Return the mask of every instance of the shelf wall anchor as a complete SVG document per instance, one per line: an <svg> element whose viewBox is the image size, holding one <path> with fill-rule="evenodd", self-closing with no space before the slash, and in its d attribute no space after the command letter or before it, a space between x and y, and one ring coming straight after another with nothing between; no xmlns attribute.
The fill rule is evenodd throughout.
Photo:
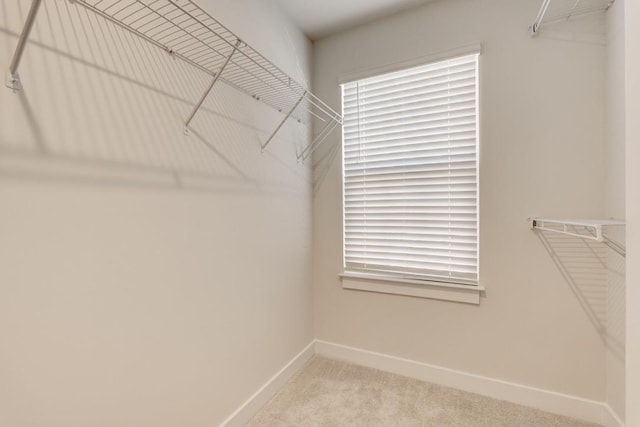
<svg viewBox="0 0 640 427"><path fill-rule="evenodd" d="M21 89L20 79L18 73L18 69L31 31L40 6L43 0L33 0L22 32L19 38L18 43L7 74L6 86L15 92Z"/></svg>
<svg viewBox="0 0 640 427"><path fill-rule="evenodd" d="M211 82L206 90L202 96L185 122L184 129L185 135L189 135L189 125L207 97L222 74L224 70L231 60L233 56L236 52L242 43L240 39L238 39L232 50L226 58L224 62L218 71L214 76Z"/></svg>
<svg viewBox="0 0 640 427"><path fill-rule="evenodd" d="M543 20L549 7L551 0L544 0L539 11L535 21L530 28L530 32L532 37L536 36L538 33Z"/></svg>
<svg viewBox="0 0 640 427"><path fill-rule="evenodd" d="M266 148L272 140L296 109L302 101L307 95L307 90L302 95L297 101L275 130L268 139L261 147L262 152L263 154Z"/></svg>

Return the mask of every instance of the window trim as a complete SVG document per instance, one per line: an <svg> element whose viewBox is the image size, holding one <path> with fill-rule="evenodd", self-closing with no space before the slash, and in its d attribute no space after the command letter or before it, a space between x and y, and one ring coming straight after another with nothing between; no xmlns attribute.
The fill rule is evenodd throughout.
<svg viewBox="0 0 640 427"><path fill-rule="evenodd" d="M371 272L359 272L346 270L343 265L343 272L339 274L343 289L425 298L480 305L480 296L484 293L485 289L480 282L476 284L465 284L428 280L414 279L397 275ZM480 58L482 51L482 46L479 42L455 48L441 51L425 56L409 60L342 74L337 78L340 85L384 74L438 62L462 56L477 54ZM477 161L479 166L480 133L481 129L479 104L477 106ZM342 198L344 204L344 159L341 160L342 180L341 184ZM342 239L343 263L345 247L344 208L343 209ZM478 61L477 78L477 91L476 102L479 103L480 94L479 65ZM479 210L480 198L480 193L478 189L477 204ZM340 142L344 145L344 131ZM478 212L478 227L480 223L480 212ZM478 264L478 278L480 271L480 265ZM480 260L480 253L478 252L478 263ZM479 181L479 167L477 171Z"/></svg>
<svg viewBox="0 0 640 427"><path fill-rule="evenodd" d="M339 274L342 284L343 289L416 297L479 305L481 295L485 290L483 286L479 285L462 285L450 283L421 280L405 279L406 278L370 273L347 272Z"/></svg>

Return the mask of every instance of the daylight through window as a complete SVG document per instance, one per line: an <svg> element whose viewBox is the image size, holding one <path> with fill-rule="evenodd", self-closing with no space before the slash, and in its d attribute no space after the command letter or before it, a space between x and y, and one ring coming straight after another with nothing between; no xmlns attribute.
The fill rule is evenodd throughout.
<svg viewBox="0 0 640 427"><path fill-rule="evenodd" d="M367 273L390 277L472 285L478 285L478 55L474 54L342 84L344 124L343 132L344 214L344 267L346 273Z"/></svg>

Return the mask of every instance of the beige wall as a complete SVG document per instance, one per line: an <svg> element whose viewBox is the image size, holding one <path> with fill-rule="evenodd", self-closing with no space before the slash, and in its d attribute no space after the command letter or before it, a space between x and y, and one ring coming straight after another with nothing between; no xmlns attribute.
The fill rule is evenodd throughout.
<svg viewBox="0 0 640 427"><path fill-rule="evenodd" d="M20 70L25 90L15 95L2 85L0 96L0 425L15 427L212 426L220 423L312 340L311 237L311 183L308 166L296 163L296 146L308 142L308 127L289 123L263 156L259 147L283 116L222 85L216 88L194 120L190 138L182 135L182 123L210 78L66 1L44 1ZM300 81L309 77L310 44L273 6L259 0L212 0L205 2L215 16ZM7 70L30 1L9 0L0 2L0 69Z"/></svg>
<svg viewBox="0 0 640 427"><path fill-rule="evenodd" d="M625 0L625 25L626 93L626 157L627 161L626 174L627 262L627 279L626 344L626 425L630 427L640 426L640 365L638 361L640 357L640 187L640 168L636 166L640 155L640 122L638 118L640 114L640 4L634 0Z"/></svg>
<svg viewBox="0 0 640 427"><path fill-rule="evenodd" d="M607 13L607 45L605 89L606 97L605 122L605 155L606 163L605 216L621 219L625 219L625 123L624 18L624 2L616 2ZM607 381L607 402L620 418L624 420L625 408L625 383L624 379L625 371L624 349L625 329L625 258L610 249L608 256L608 285L607 324L607 357L606 361ZM625 227L610 227L607 233L610 237L625 244Z"/></svg>
<svg viewBox="0 0 640 427"><path fill-rule="evenodd" d="M335 134L315 157L314 234L314 312L316 337L329 341L601 401L605 399L606 382L604 340L586 289L574 289L565 282L537 235L529 230L526 218L531 215L561 217L597 217L603 215L605 179L604 144L604 18L600 16L573 26L548 27L538 38L530 39L527 30L537 12L539 2L492 0L450 0L437 2L321 40L315 46L314 89L334 106L340 106L339 75L408 60L479 41L484 45L481 57L480 244L480 276L487 291L479 306L363 292L342 290L338 275L341 271L341 191L340 136ZM597 283L595 304L606 300L606 283Z"/></svg>

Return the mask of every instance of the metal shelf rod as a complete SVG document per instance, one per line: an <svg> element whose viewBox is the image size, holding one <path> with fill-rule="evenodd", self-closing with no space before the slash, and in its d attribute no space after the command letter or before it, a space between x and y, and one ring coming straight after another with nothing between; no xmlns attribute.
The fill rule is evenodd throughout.
<svg viewBox="0 0 640 427"><path fill-rule="evenodd" d="M540 26L545 15L551 2L551 0L544 0L539 11L537 16L532 26L531 27L531 32L532 36L534 36L538 34Z"/></svg>
<svg viewBox="0 0 640 427"><path fill-rule="evenodd" d="M293 107L287 114L269 138L261 147L262 152L263 152L278 132L286 122L293 113L298 106L305 97L306 95L306 90L303 94L294 105Z"/></svg>
<svg viewBox="0 0 640 427"><path fill-rule="evenodd" d="M603 239L603 243L611 249L620 255L626 258L626 248L621 244L612 240L606 236L604 236Z"/></svg>
<svg viewBox="0 0 640 427"><path fill-rule="evenodd" d="M33 0L22 32L19 38L17 46L9 68L9 74L7 80L7 86L13 90L16 91L20 89L20 78L19 80L18 70L27 42L40 6L43 0Z"/></svg>
<svg viewBox="0 0 640 427"><path fill-rule="evenodd" d="M334 119L326 124L318 135L302 152L297 158L298 160L302 159L304 162L312 154L337 126L340 122Z"/></svg>
<svg viewBox="0 0 640 427"><path fill-rule="evenodd" d="M185 122L185 133L188 133L188 127L190 123L201 106L209 94L220 77L225 68L231 60L234 54L237 50L241 43L239 38L223 64L212 80L205 92L202 96Z"/></svg>
<svg viewBox="0 0 640 427"><path fill-rule="evenodd" d="M572 11L571 14L564 16L549 17L545 22L545 25L552 24L565 21L568 21L575 17L578 17L591 14L601 13L604 10L601 8L586 8L588 9L583 9Z"/></svg>

